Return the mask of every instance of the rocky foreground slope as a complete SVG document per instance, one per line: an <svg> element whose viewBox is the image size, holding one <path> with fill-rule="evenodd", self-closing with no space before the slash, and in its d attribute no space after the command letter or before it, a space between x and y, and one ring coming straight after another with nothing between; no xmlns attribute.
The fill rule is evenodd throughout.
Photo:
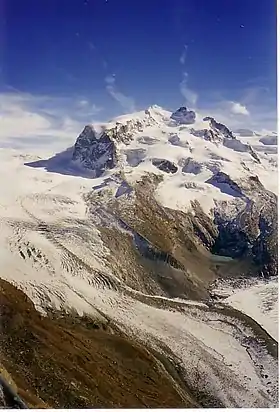
<svg viewBox="0 0 280 412"><path fill-rule="evenodd" d="M172 114L154 105L145 111L118 118L109 123L86 126L73 147L47 160L23 159L15 153L2 153L2 168L9 166L10 179L1 178L4 195L1 200L0 245L2 263L0 301L3 324L0 361L28 405L58 407L269 407L276 405L278 397L277 342L257 321L222 301L215 301L211 285L218 279L269 279L277 274L277 172L276 155L258 149L260 143L251 146L243 136L237 136L224 125L210 117L203 118L183 107ZM9 186L14 177L18 193L10 191Z"/></svg>

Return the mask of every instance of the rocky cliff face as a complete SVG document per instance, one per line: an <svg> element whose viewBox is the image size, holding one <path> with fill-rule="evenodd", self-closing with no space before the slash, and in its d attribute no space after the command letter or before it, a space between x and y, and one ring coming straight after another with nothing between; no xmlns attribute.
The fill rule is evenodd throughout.
<svg viewBox="0 0 280 412"><path fill-rule="evenodd" d="M196 114L194 111L190 110L189 110L185 107L181 107L173 113L172 114L170 118L175 121L178 125L189 125L194 123L196 118Z"/></svg>
<svg viewBox="0 0 280 412"><path fill-rule="evenodd" d="M212 117L206 117L202 120L207 121L209 121L212 131L218 135L222 135L225 138L231 139L235 139L235 137L228 127L223 124L218 122Z"/></svg>
<svg viewBox="0 0 280 412"><path fill-rule="evenodd" d="M258 267L258 273L263 276L267 277L277 275L277 258L278 254L277 249L277 198L275 194L266 190L259 180L258 176L250 176L247 180L243 180L237 183L232 181L229 177L223 173L218 173L211 179L217 183L226 185L240 196L239 211L231 218L220 210L216 210L215 215L215 223L219 230L219 234L213 247L213 252L223 255L238 258L246 256L251 256Z"/></svg>
<svg viewBox="0 0 280 412"><path fill-rule="evenodd" d="M152 117L152 109L146 109L144 118L141 121L137 119L128 120L125 123L116 121L112 126L101 126L101 130L97 132L93 125L87 125L77 139L73 150L72 160L87 169L91 170L95 173L95 177L101 176L105 170L115 168L120 160L120 155L118 152L118 145L121 144L128 145L132 140L134 135L138 132L143 132L144 127L156 125L157 121Z"/></svg>
<svg viewBox="0 0 280 412"><path fill-rule="evenodd" d="M74 148L73 156L72 158L74 162L79 162L80 165L87 169L91 170L95 173L95 177L99 176L107 169L111 169L117 165L117 154L116 147L113 140L108 133L101 133L101 135L97 134L93 127L88 125L84 129L77 139Z"/></svg>

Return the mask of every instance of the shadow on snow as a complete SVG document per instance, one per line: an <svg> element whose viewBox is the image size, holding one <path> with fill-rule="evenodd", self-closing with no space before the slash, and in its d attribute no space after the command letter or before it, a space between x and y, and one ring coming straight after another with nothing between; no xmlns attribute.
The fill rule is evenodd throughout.
<svg viewBox="0 0 280 412"><path fill-rule="evenodd" d="M28 167L37 168L42 168L48 172L60 174L65 175L82 177L87 178L94 178L95 176L93 171L83 168L77 163L72 160L73 150L74 150L74 146L68 148L62 152L58 153L51 157L47 159L37 160L39 161L27 162L23 164Z"/></svg>

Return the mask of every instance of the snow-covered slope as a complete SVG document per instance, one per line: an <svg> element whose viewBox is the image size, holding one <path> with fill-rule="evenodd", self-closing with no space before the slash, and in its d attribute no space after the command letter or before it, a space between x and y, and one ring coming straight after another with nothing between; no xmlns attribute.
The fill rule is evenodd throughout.
<svg viewBox="0 0 280 412"><path fill-rule="evenodd" d="M273 256L274 238L274 209L277 190L277 166L274 155L258 151L243 138L237 137L224 125L209 117L203 118L184 109L175 115L157 106L152 106L147 110L114 119L106 124L87 125L73 147L49 159L33 158L8 149L0 150L0 245L1 277L19 286L44 314L51 308L71 310L111 320L123 332L171 358L188 385L202 394L207 406L214 400L225 407L266 407L277 404L277 364L273 339L254 322L238 311L208 300L207 285L217 276L209 257L212 246L218 242L220 230L218 218L224 223L225 218L230 225L221 241L235 228L229 243L236 251L241 239L254 256L261 250ZM267 245L266 238L273 239ZM267 263L259 262L262 268Z"/></svg>
<svg viewBox="0 0 280 412"><path fill-rule="evenodd" d="M255 320L277 341L279 336L278 329L278 321L279 317L278 310L278 283L277 278L271 279L268 281L264 279L236 279L229 281L225 279L218 279L212 286L212 294L225 303L245 313Z"/></svg>
<svg viewBox="0 0 280 412"><path fill-rule="evenodd" d="M241 289L228 298L226 302L237 309L242 311L254 319L263 327L268 331L275 340L278 340L278 323L279 319L278 310L278 284L275 280L265 284L258 284L247 289Z"/></svg>
<svg viewBox="0 0 280 412"><path fill-rule="evenodd" d="M277 146L278 140L278 136L276 135L265 135L267 136L263 136L260 140L260 142L264 144L265 145L273 146Z"/></svg>

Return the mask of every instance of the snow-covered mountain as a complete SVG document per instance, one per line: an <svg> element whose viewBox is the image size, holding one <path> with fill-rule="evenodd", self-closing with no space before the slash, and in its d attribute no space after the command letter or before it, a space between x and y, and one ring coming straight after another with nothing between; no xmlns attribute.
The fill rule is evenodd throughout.
<svg viewBox="0 0 280 412"><path fill-rule="evenodd" d="M196 182L205 183L207 178L220 171L228 174L234 179L242 179L247 176L257 174L268 189L275 191L278 183L269 178L273 163L270 157L263 155L261 160L253 146L237 137L224 125L209 117L201 118L185 108L180 108L172 114L156 106L153 106L147 110L118 118L104 125L87 125L76 141L72 159L81 166L94 172L96 177L101 176L109 171L123 170L133 176L138 176L147 172L158 174L165 176L163 186L171 179L174 184L175 191L178 192L176 182ZM171 167L166 171L174 176L168 178L162 172L162 161ZM213 198L219 198L217 190L205 185L205 191L213 191ZM188 190L184 197L191 197L192 190ZM185 211L187 206L185 198L183 207Z"/></svg>
<svg viewBox="0 0 280 412"><path fill-rule="evenodd" d="M267 326L262 311L264 304L256 311L251 308L249 313L227 295L226 301L221 301L211 293L211 286L216 279L230 280L254 278L255 282L266 282L277 273L277 145L262 143L263 136L242 136L212 117L204 117L183 107L171 113L155 105L146 110L120 117L103 124L86 125L73 146L49 159L36 159L5 150L1 151L0 254L2 267L1 278L16 285L31 299L37 309L45 315L65 311L113 325L115 334L121 333L154 355L185 406L266 407L277 405L277 369L276 332L272 335L272 325Z"/></svg>
<svg viewBox="0 0 280 412"><path fill-rule="evenodd" d="M277 211L276 203L277 183L277 167L274 159L266 153L260 152L250 144L235 136L228 128L211 117L201 118L183 106L172 114L157 106L153 106L146 110L129 116L118 118L106 125L99 125L98 130L93 126L87 125L75 143L72 159L83 167L91 170L96 177L111 176L104 181L103 185L115 186L116 194L119 194L118 185L123 185L123 181L113 177L120 170L124 173L126 182L132 185L143 175L150 173L160 176L161 180L155 190L155 197L162 206L185 212L191 210L193 201L198 202L204 212L212 217L214 222L220 226L230 225L231 229L227 228L226 233L217 243L223 243L223 254L233 254L227 248L228 244L232 244L232 236L235 236L239 244L234 246L238 256L241 248L255 256L261 262L265 258L260 256L260 246L256 246L265 232L265 238L276 236L275 218ZM246 216L255 223L250 226L251 238L244 241L244 218ZM271 275L276 275L276 261L273 257L273 264L267 262L260 266L261 271L265 268ZM276 239L273 246L261 246L267 252L267 248L273 247L272 255L276 254ZM260 229L261 220L269 221ZM225 232L220 229L220 234ZM227 239L229 233L232 235Z"/></svg>

